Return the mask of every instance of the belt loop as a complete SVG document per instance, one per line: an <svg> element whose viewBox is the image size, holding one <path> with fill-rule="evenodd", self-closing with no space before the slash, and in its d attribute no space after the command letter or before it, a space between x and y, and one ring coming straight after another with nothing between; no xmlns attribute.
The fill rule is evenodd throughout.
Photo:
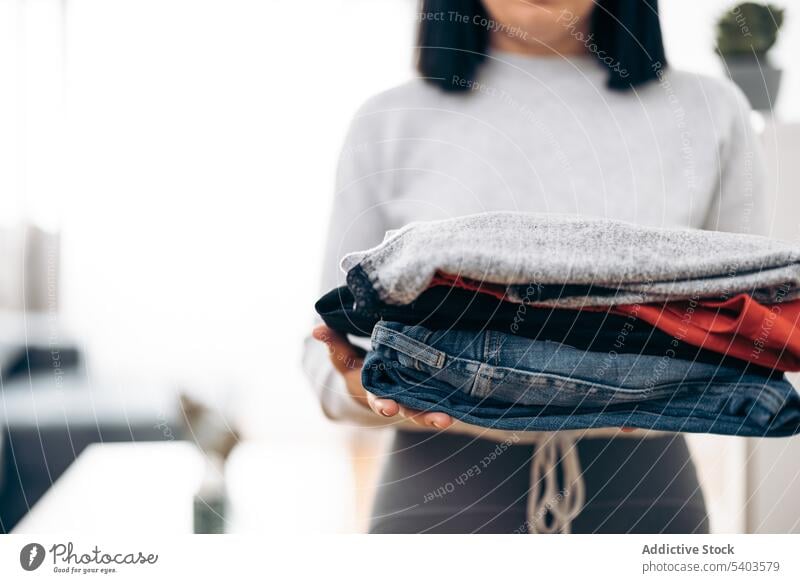
<svg viewBox="0 0 800 583"><path fill-rule="evenodd" d="M376 344L380 344L393 349L413 359L415 359L435 368L439 369L443 368L446 360L446 353L436 349L405 334L387 327L379 324L374 327L372 337L373 346L377 348Z"/></svg>

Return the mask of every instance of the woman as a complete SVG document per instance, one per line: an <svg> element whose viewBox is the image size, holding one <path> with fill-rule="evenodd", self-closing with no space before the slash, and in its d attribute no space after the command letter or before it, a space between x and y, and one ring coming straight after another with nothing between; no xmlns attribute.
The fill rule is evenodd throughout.
<svg viewBox="0 0 800 583"><path fill-rule="evenodd" d="M342 156L324 266L323 289L342 284L337 262L345 253L379 244L385 232L416 220L436 219L492 210L555 212L600 216L645 224L753 232L762 232L762 162L743 96L728 82L667 69L655 0L476 0L460 2L427 0L419 13L419 78L370 99L354 119ZM549 489L549 499L537 507L550 518L531 515L531 488L541 491L536 475L540 447L517 439L477 438L453 431L453 420L444 413L410 411L390 400L376 398L366 392L360 382L361 351L322 325L307 344L305 364L327 416L368 426L393 425L398 429L376 497L371 532L518 532L550 530L580 532L708 532L708 521L696 474L683 436L588 432L566 449L578 455L584 492ZM563 484L571 485L566 464L554 464L547 470Z"/></svg>

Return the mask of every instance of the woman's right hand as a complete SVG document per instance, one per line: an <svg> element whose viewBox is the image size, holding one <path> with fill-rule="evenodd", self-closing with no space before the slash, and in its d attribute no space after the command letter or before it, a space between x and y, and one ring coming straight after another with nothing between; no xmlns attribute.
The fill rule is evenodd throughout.
<svg viewBox="0 0 800 583"><path fill-rule="evenodd" d="M390 399L379 398L365 390L361 380L361 370L363 366L363 351L349 342L347 338L324 325L319 325L312 331L312 337L317 340L326 344L328 348L329 356L334 367L343 377L349 394L361 405L372 410L377 414L388 418L399 416L417 425L431 429L446 429L453 423L453 419L445 413L419 411L407 408Z"/></svg>

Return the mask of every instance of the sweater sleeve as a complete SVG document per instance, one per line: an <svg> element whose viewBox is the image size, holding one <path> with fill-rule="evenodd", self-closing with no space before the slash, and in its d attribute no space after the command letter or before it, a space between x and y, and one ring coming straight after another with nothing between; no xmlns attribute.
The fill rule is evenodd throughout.
<svg viewBox="0 0 800 583"><path fill-rule="evenodd" d="M760 140L753 127L751 119L751 108L744 94L731 83L725 85L727 102L731 105L724 109L729 113L727 126L718 127L718 131L724 132L720 153L720 168L717 189L706 217L704 228L713 230L764 235L768 233L766 187L766 171L763 147Z"/></svg>
<svg viewBox="0 0 800 583"><path fill-rule="evenodd" d="M339 159L334 196L323 257L321 294L343 284L344 276L339 267L340 258L347 253L368 248L380 243L388 227L381 203L389 187L388 180L390 173L381 171L379 141L372 137L376 116L364 113L363 106L351 124ZM302 364L305 374L316 393L324 413L329 419L353 423L362 426L381 426L391 424L391 419L384 419L357 403L348 393L343 379L330 362L326 346L308 336L304 341Z"/></svg>

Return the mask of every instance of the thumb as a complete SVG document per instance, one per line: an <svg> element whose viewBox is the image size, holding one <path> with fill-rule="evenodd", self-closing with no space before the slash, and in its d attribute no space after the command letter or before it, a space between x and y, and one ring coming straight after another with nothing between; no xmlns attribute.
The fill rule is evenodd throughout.
<svg viewBox="0 0 800 583"><path fill-rule="evenodd" d="M313 328L312 337L317 340L326 344L328 348L331 361L335 369L342 374L348 373L358 369L363 365L362 351L353 345L341 334L324 325Z"/></svg>

